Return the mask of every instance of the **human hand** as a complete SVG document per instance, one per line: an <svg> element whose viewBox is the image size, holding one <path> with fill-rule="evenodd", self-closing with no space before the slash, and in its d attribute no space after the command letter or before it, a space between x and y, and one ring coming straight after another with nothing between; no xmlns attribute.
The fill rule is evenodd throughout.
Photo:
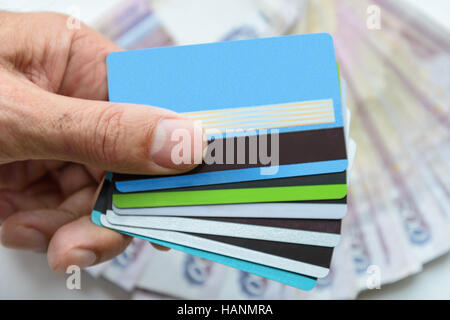
<svg viewBox="0 0 450 320"><path fill-rule="evenodd" d="M0 109L0 241L6 247L46 252L50 267L54 270L64 272L69 265L88 266L110 259L124 250L130 241L128 236L94 225L90 220L89 215L92 209L94 196L105 170L139 174L171 174L184 172L193 168L193 164L175 165L171 158L171 151L176 142L170 140L172 130L183 128L190 131L192 139L199 136L192 133L198 129L193 122L173 112L161 108L103 102L107 97L106 67L105 63L107 54L121 49L96 32L82 25L80 29L68 29L67 16L53 13L14 13L0 12ZM196 148L192 148L192 159L198 157ZM203 141L190 141L194 144Z"/></svg>

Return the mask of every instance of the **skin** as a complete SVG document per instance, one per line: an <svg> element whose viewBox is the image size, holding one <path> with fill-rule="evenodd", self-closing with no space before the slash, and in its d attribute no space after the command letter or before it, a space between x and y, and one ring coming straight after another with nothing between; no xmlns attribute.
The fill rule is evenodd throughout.
<svg viewBox="0 0 450 320"><path fill-rule="evenodd" d="M69 265L88 266L108 260L121 253L132 240L128 236L94 225L89 216L105 170L127 173L146 174L177 174L191 169L196 165L188 164L175 165L171 160L170 151L175 143L167 140L173 130L181 127L192 132L199 129L192 122L173 112L160 108L107 102L106 57L109 53L121 49L98 33L83 25L78 29L67 28L67 16L53 13L16 13L0 12L0 119L0 241L4 247L46 252L50 268L63 273Z"/></svg>

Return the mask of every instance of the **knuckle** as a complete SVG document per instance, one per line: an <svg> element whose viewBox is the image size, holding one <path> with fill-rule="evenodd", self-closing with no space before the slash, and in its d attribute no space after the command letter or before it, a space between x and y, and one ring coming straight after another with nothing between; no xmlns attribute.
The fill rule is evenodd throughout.
<svg viewBox="0 0 450 320"><path fill-rule="evenodd" d="M34 15L36 20L38 20L37 22L47 21L45 22L51 21L52 25L61 29L65 29L69 30L68 25L74 18L75 17L69 14L57 12L45 12L43 13L37 13Z"/></svg>
<svg viewBox="0 0 450 320"><path fill-rule="evenodd" d="M66 219L70 222L73 221L77 220L80 216L80 214L74 211L69 208L60 208L60 212L64 214Z"/></svg>
<svg viewBox="0 0 450 320"><path fill-rule="evenodd" d="M158 121L159 121L160 117L154 116L153 117L149 117L150 121L146 121L146 122L141 124L141 131L143 134L139 146L143 153L142 156L149 155L151 151L152 143L148 143L154 141L154 137Z"/></svg>
<svg viewBox="0 0 450 320"><path fill-rule="evenodd" d="M124 133L124 124L123 122L124 110L121 106L112 105L112 106L104 108L98 115L95 121L94 141L92 145L94 149L94 153L109 163L113 162L119 158L120 154L118 151L120 144L121 138Z"/></svg>

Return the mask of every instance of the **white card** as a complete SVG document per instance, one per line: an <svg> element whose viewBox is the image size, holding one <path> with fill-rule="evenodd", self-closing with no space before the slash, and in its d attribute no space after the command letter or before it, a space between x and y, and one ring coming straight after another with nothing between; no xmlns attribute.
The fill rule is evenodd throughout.
<svg viewBox="0 0 450 320"><path fill-rule="evenodd" d="M265 203L214 205L194 206L161 207L155 208L131 208L127 209L119 208L113 205L114 212L119 215L165 216L198 217L247 217L270 218L284 218L307 219L341 219L345 216L347 209L347 204L339 204L297 203L288 203Z"/></svg>
<svg viewBox="0 0 450 320"><path fill-rule="evenodd" d="M182 245L227 256L255 263L264 265L318 278L324 277L329 273L329 268L298 261L253 250L216 241L202 238L187 234L171 231L116 226L109 223L105 215L101 215L101 221L102 225L108 228L123 232L131 233L151 238L157 239Z"/></svg>
<svg viewBox="0 0 450 320"><path fill-rule="evenodd" d="M206 234L211 234L225 236L245 238L310 245L330 247L335 247L339 242L340 238L340 234L311 231L256 225L207 220L191 218L177 217L143 216L121 216L116 214L111 210L107 210L107 221L114 225L121 226L147 228Z"/></svg>

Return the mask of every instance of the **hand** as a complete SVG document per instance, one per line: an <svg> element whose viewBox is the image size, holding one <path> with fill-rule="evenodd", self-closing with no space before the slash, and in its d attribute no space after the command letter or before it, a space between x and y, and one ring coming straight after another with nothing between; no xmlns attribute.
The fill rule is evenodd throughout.
<svg viewBox="0 0 450 320"><path fill-rule="evenodd" d="M117 46L86 26L72 30L67 27L67 16L51 13L12 13L0 12L0 119L0 203L1 243L6 247L46 252L50 267L54 270L64 272L69 265L88 266L110 259L124 250L130 241L129 237L92 224L89 215L92 209L95 192L106 170L128 173L145 174L169 174L180 173L193 168L193 164L175 165L171 158L171 149L176 143L170 140L172 130L183 128L192 132L198 129L193 122L173 112L155 107L103 102L107 97L106 67L105 62L108 53L120 50Z"/></svg>

